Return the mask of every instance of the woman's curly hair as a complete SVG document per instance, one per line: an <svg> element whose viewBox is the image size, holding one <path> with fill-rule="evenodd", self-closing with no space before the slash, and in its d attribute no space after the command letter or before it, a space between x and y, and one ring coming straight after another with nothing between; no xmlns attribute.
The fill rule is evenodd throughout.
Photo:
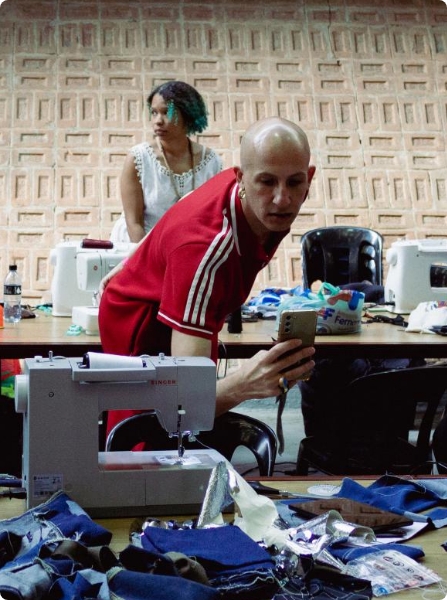
<svg viewBox="0 0 447 600"><path fill-rule="evenodd" d="M178 111L182 114L187 130L187 135L199 133L205 130L208 125L207 110L203 98L195 88L184 82L172 80L164 83L153 89L147 99L147 103L150 109L154 95L158 94L162 96L168 107L167 116L175 122L178 122Z"/></svg>

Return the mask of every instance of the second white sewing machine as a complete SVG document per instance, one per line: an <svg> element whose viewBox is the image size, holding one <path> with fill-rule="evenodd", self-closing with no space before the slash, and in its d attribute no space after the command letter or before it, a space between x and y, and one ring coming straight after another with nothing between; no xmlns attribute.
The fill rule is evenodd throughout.
<svg viewBox="0 0 447 600"><path fill-rule="evenodd" d="M50 253L51 262L55 268L51 288L52 292L53 316L71 316L73 324L78 325L88 334L95 335L99 334L98 323L98 308L94 301L94 294L98 289L101 279L106 275L119 263L129 255L135 244L131 243L125 243L113 244L104 240L96 240L86 239L81 242L60 242Z"/></svg>
<svg viewBox="0 0 447 600"><path fill-rule="evenodd" d="M213 449L180 451L184 436L212 429L215 415L216 383L216 366L210 359L199 357L128 357L89 352L84 358L40 357L25 360L24 374L16 377L16 411L23 414L23 480L27 495L27 509L46 501L55 492L63 490L92 516L190 514L198 512L203 501L213 467L226 459ZM160 423L169 434L178 437L178 450L104 452L99 450L98 422L103 410L150 409L156 410Z"/></svg>

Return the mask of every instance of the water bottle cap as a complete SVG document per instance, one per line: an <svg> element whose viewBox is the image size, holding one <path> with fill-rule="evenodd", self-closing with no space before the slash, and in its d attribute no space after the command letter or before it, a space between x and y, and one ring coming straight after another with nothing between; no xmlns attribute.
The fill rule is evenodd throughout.
<svg viewBox="0 0 447 600"><path fill-rule="evenodd" d="M16 271L17 269L17 265L10 265L9 268L9 270Z"/></svg>

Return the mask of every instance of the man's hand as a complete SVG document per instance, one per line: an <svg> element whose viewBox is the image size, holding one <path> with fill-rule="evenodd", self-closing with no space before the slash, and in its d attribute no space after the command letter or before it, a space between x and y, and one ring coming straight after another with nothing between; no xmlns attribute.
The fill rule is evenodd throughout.
<svg viewBox="0 0 447 600"><path fill-rule="evenodd" d="M315 365L314 360L309 360L300 366L296 366L297 362L308 359L314 355L315 351L314 347L301 348L301 340L294 339L275 344L270 350L257 352L251 359L242 361L242 367L223 379L217 381L216 415L222 414L248 399L275 397L281 392L280 378L287 378L289 388L295 385L299 378L303 378L307 372L309 374ZM176 356L200 356L211 357L211 342L206 339L184 334L172 329L171 348L171 355Z"/></svg>
<svg viewBox="0 0 447 600"><path fill-rule="evenodd" d="M301 348L301 340L294 339L275 344L269 351L263 350L254 355L251 359L243 361L241 368L225 378L218 381L217 392L217 402L216 413L221 414L248 399L275 397L281 392L280 381L281 377L288 379L289 389L295 385L299 379L305 378L306 374L309 375L315 364L311 358L315 352L314 347ZM296 366L301 360L306 360L303 364ZM292 354L285 355L288 351Z"/></svg>

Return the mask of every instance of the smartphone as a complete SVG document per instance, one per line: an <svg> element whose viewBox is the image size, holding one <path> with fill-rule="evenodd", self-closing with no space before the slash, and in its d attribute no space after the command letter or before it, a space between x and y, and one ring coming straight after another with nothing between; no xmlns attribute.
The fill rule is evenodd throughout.
<svg viewBox="0 0 447 600"><path fill-rule="evenodd" d="M302 344L301 348L309 347L314 345L317 323L317 312L312 309L292 310L285 310L280 314L278 332L278 341L280 342L292 339L302 339ZM304 359L304 361L300 361L293 367L297 366L311 359ZM305 374L301 379L307 379L310 374Z"/></svg>

